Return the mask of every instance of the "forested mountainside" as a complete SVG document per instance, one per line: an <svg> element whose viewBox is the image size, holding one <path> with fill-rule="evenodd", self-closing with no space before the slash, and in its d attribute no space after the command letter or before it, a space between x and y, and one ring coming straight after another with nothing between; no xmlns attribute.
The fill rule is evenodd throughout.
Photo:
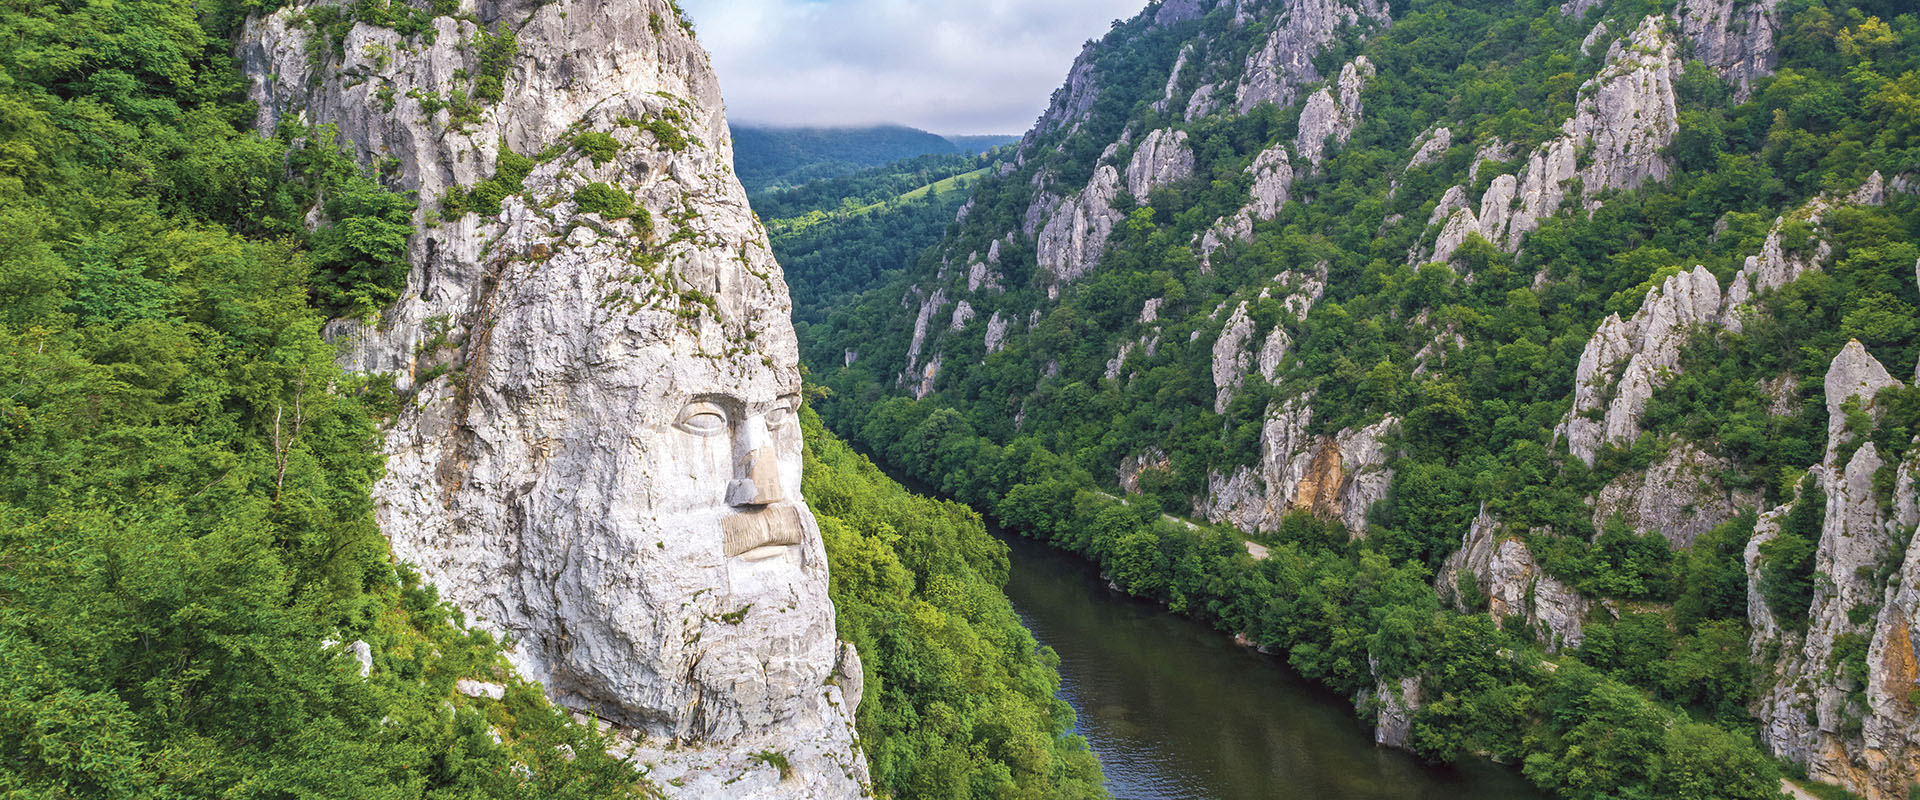
<svg viewBox="0 0 1920 800"><path fill-rule="evenodd" d="M819 321L829 309L842 307L863 290L886 283L903 273L920 253L938 243L974 185L996 161L990 156L969 157L949 154L924 156L900 161L837 178L819 180L787 189L774 189L750 197L751 204L768 228L771 245L790 280L796 322Z"/></svg>
<svg viewBox="0 0 1920 800"><path fill-rule="evenodd" d="M136 0L17 5L0 11L0 566L0 793L33 797L619 797L1098 796L1100 771L1055 694L1060 678L999 594L1007 556L966 510L913 498L835 442L803 410L786 286L735 177L717 81L673 2L221 3Z"/></svg>
<svg viewBox="0 0 1920 800"><path fill-rule="evenodd" d="M927 155L974 155L978 141L959 143L930 132L899 125L834 128L796 128L747 125L734 125L731 130L735 145L735 168L741 181L751 194L770 189L792 187L845 175L899 161Z"/></svg>
<svg viewBox="0 0 1920 800"><path fill-rule="evenodd" d="M1088 45L1017 154L976 189L948 232L904 277L801 331L804 360L833 395L820 406L828 425L886 462L1022 531L1094 558L1119 586L1239 634L1358 702L1384 742L1441 762L1483 753L1564 797L1774 797L1782 770L1876 798L1904 798L1920 778L1920 657L1915 647L1920 398L1915 312L1920 295L1920 18L1895 0L1164 0Z"/></svg>
<svg viewBox="0 0 1920 800"><path fill-rule="evenodd" d="M381 469L378 428L397 408L391 381L342 375L319 332L328 312L391 301L404 279L413 195L390 190L342 151L329 129L290 123L257 136L229 40L242 9L232 4L157 2L10 5L0 13L0 333L0 655L0 793L27 797L454 796L603 798L654 795L629 764L606 755L607 737L551 708L537 686L513 676L493 637L473 629L408 567L391 561L368 491Z"/></svg>

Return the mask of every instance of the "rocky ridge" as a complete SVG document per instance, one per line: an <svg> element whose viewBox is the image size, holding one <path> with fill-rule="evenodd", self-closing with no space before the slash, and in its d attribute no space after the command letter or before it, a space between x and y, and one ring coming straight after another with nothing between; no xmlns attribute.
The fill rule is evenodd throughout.
<svg viewBox="0 0 1920 800"><path fill-rule="evenodd" d="M1831 254L1831 245L1818 236L1789 250L1783 241L1788 219L1784 216L1775 223L1758 254L1748 257L1723 294L1717 279L1703 266L1671 276L1648 292L1638 312L1625 322L1615 313L1602 322L1584 350L1576 376L1574 404L1556 430L1556 436L1566 440L1572 453L1591 466L1601 447L1629 445L1641 434L1641 421L1654 391L1670 382L1680 372L1679 354L1696 331L1720 328L1738 333L1754 299L1823 266ZM1828 210L1838 204L1877 205L1885 200L1884 181L1876 172L1856 191L1844 198L1818 197L1793 216L1815 227Z"/></svg>
<svg viewBox="0 0 1920 800"><path fill-rule="evenodd" d="M1576 177L1584 188L1584 206L1590 211L1598 207L1597 193L1609 189L1630 189L1650 180L1664 180L1672 167L1662 153L1679 129L1674 81L1683 69L1665 17L1648 15L1628 38L1611 44L1601 73L1582 85L1573 116L1562 124L1562 135L1536 148L1517 175L1497 175L1481 196L1477 214L1468 203L1464 187L1442 199L1428 225L1445 223L1429 256L1418 247L1409 256L1410 262L1449 261L1469 235L1477 235L1509 251L1518 251L1525 236L1561 208ZM1505 146L1490 142L1475 159L1475 166L1489 160L1500 161ZM1598 27L1591 38L1603 35Z"/></svg>
<svg viewBox="0 0 1920 800"><path fill-rule="evenodd" d="M1462 540L1461 547L1449 556L1435 578L1435 588L1442 600L1464 612L1484 601L1485 611L1496 624L1504 625L1512 617L1523 618L1550 652L1563 648L1579 648L1585 639L1583 623L1592 603L1571 587L1544 572L1523 541L1501 534L1501 523L1483 507ZM1461 594L1469 578L1480 595L1474 599Z"/></svg>
<svg viewBox="0 0 1920 800"><path fill-rule="evenodd" d="M1769 668L1768 687L1754 704L1763 743L1779 756L1806 764L1811 777L1846 787L1873 800L1897 800L1920 775L1920 746L1913 734L1920 722L1915 692L1920 686L1911 631L1916 608L1908 579L1916 576L1913 543L1920 505L1915 479L1920 463L1896 464L1891 498L1882 496L1875 480L1888 466L1875 444L1847 427L1845 407L1859 402L1871 417L1879 412L1873 398L1883 389L1903 386L1855 340L1834 359L1826 379L1826 401L1832 422L1824 462L1811 468L1801 488L1818 487L1827 500L1815 556L1816 582L1804 627L1778 621L1761 593L1763 546L1780 535L1780 523L1794 507L1790 504L1766 513L1746 551L1753 653ZM1854 674L1842 660L1844 651L1865 646L1864 674ZM1904 549L1907 555L1896 563L1892 558Z"/></svg>

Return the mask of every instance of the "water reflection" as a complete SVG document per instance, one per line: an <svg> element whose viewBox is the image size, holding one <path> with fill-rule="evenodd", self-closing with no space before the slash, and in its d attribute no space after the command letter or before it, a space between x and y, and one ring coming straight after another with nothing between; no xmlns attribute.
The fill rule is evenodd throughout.
<svg viewBox="0 0 1920 800"><path fill-rule="evenodd" d="M1401 752L1377 747L1346 701L1306 682L1277 659L1244 650L1212 629L1110 591L1087 562L1015 536L1001 535L1013 549L1008 596L1034 635L1060 653L1064 696L1079 713L1078 728L1101 758L1113 796L1122 800L1252 799L1273 800L1529 799L1542 797L1512 771L1479 761L1451 769L1430 768Z"/></svg>

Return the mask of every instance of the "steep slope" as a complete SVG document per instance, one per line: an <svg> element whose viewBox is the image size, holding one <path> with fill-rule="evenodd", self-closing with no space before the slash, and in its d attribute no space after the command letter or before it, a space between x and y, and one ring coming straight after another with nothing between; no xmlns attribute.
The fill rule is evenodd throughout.
<svg viewBox="0 0 1920 800"><path fill-rule="evenodd" d="M1008 525L1093 557L1119 584L1286 653L1303 672L1355 696L1388 741L1443 760L1477 752L1522 763L1530 779L1567 796L1770 796L1758 748L1873 798L1898 797L1920 772L1910 755L1901 555L1915 531L1895 510L1913 504L1899 466L1917 427L1863 353L1902 365L1920 356L1914 105L1920 46L1910 9L1863 0L1775 3L1585 1L1562 3L1167 0L1087 46L1004 174L984 182L921 270L808 328L804 355L836 394L824 415L836 429L918 477L997 514ZM1753 548L1817 485L1827 500L1787 544ZM1698 785L1677 764L1749 765ZM1866 376L1855 389L1822 381L1829 372ZM1175 524L1161 510L1220 527ZM1672 722L1680 709L1711 724Z"/></svg>
<svg viewBox="0 0 1920 800"><path fill-rule="evenodd" d="M481 626L511 640L510 660L561 704L619 726L633 755L674 795L858 797L867 777L852 725L860 668L852 647L836 640L820 534L800 495L799 373L786 285L735 178L718 88L706 57L670 2L485 3L399 31L335 6L298 4L249 21L240 48L265 127L291 117L335 125L366 163L382 163L394 182L424 198L405 291L377 320L338 322L330 331L351 368L392 375L407 400L386 435L387 473L373 488L381 524L395 550Z"/></svg>

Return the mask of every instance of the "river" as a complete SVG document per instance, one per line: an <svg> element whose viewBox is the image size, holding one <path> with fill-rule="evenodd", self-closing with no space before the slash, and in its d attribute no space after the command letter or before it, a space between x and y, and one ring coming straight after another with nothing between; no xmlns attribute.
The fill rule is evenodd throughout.
<svg viewBox="0 0 1920 800"><path fill-rule="evenodd" d="M1102 762L1112 794L1120 800L1468 800L1530 800L1543 797L1511 771L1487 762L1470 762L1451 768L1429 767L1401 751L1377 747L1348 702L1304 680L1276 658L1238 647L1216 630L1111 590L1087 561L1026 539L999 533L1011 548L1012 572L1006 594L1035 637L1060 653L1063 697L1078 713L1077 732L1087 737Z"/></svg>

